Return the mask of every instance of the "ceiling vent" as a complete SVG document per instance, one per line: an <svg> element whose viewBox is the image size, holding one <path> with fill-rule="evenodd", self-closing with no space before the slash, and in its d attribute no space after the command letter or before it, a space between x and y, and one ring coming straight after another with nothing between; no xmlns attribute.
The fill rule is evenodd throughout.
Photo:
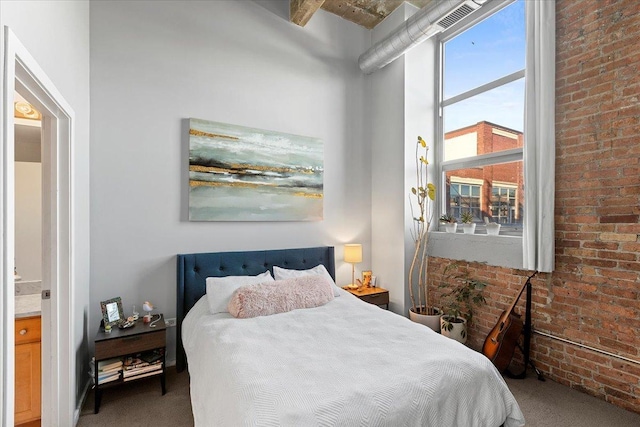
<svg viewBox="0 0 640 427"><path fill-rule="evenodd" d="M402 55L411 48L432 36L450 27L482 6L487 0L433 0L429 5L421 9L395 29L389 36L377 43L360 56L358 61L360 69L366 74L370 74L385 66Z"/></svg>
<svg viewBox="0 0 640 427"><path fill-rule="evenodd" d="M446 16L442 19L436 23L445 30L462 19L474 11L476 9L466 4L468 3L463 3L462 5ZM475 3L471 2L472 3L475 5Z"/></svg>

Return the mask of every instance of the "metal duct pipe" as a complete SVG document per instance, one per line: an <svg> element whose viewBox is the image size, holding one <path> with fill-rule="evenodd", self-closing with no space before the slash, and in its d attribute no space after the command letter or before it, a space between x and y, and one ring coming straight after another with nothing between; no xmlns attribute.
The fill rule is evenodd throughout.
<svg viewBox="0 0 640 427"><path fill-rule="evenodd" d="M360 56L358 61L360 69L366 74L370 74L385 66L402 55L411 48L437 33L448 27L484 4L488 0L434 0L431 4L421 9L395 29L389 36L377 43ZM453 14L458 8L462 10L461 12ZM452 18L443 23L445 17ZM451 17L446 16L451 13ZM463 7L459 8L464 3Z"/></svg>

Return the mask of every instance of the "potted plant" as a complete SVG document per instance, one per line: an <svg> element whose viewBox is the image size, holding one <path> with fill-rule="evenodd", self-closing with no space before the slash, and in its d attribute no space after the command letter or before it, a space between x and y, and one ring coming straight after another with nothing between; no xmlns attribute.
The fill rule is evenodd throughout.
<svg viewBox="0 0 640 427"><path fill-rule="evenodd" d="M473 322L474 307L486 303L483 290L487 285L486 283L471 277L467 269L460 269L458 264L454 263L446 267L443 274L444 280L438 287L446 290L441 296L440 303L443 309L443 314L441 318L441 333L446 336L450 337L464 344L467 339L467 327Z"/></svg>
<svg viewBox="0 0 640 427"><path fill-rule="evenodd" d="M461 221L463 224L463 232L467 234L474 234L475 232L476 225L473 221L473 215L470 211L466 211L461 214Z"/></svg>
<svg viewBox="0 0 640 427"><path fill-rule="evenodd" d="M427 158L428 148L426 142L418 135L416 150L416 186L411 188L411 193L409 197L410 208L413 219L413 226L411 230L411 235L414 242L414 251L408 275L408 284L411 303L409 314L410 320L426 325L435 331L439 331L440 310L430 306L430 295L427 278L428 256L427 249L428 237L432 216L432 207L430 202L435 201L435 186L427 181L427 169L428 163Z"/></svg>
<svg viewBox="0 0 640 427"><path fill-rule="evenodd" d="M444 214L438 219L444 224L445 228L446 233L456 233L457 229L457 223L456 218L448 214Z"/></svg>
<svg viewBox="0 0 640 427"><path fill-rule="evenodd" d="M485 223L487 235L499 235L500 227L501 229L501 225L502 224L489 222L489 221L488 217L485 217Z"/></svg>

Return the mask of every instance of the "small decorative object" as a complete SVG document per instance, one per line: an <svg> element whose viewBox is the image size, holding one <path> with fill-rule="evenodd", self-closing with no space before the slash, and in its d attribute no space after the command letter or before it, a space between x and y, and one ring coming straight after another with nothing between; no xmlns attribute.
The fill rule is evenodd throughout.
<svg viewBox="0 0 640 427"><path fill-rule="evenodd" d="M457 229L457 223L456 218L448 214L443 214L439 219L439 221L443 223L445 226L445 231L448 233L456 233Z"/></svg>
<svg viewBox="0 0 640 427"><path fill-rule="evenodd" d="M371 287L377 287L377 276L373 276L372 274L371 279Z"/></svg>
<svg viewBox="0 0 640 427"><path fill-rule="evenodd" d="M468 269L460 269L457 263L449 264L444 270L443 275L444 280L438 287L446 291L441 295L440 302L444 313L440 321L442 334L458 341L464 344L467 339L467 325L471 324L473 320L473 306L479 306L486 302L483 292L483 290L488 284L471 277Z"/></svg>
<svg viewBox="0 0 640 427"><path fill-rule="evenodd" d="M362 262L362 244L344 244L344 261L352 264L352 281L347 287L351 289L355 289L359 287L355 280L355 263L359 263Z"/></svg>
<svg viewBox="0 0 640 427"><path fill-rule="evenodd" d="M154 309L154 308L153 304L146 300L143 304L143 310L148 313L143 317L143 322L148 324L151 320L151 316L152 317L151 313Z"/></svg>
<svg viewBox="0 0 640 427"><path fill-rule="evenodd" d="M112 330L111 325L107 324L105 324L104 328L104 332L107 334L111 333Z"/></svg>
<svg viewBox="0 0 640 427"><path fill-rule="evenodd" d="M499 235L501 225L496 223L490 223L486 225L487 234L490 235L496 236Z"/></svg>
<svg viewBox="0 0 640 427"><path fill-rule="evenodd" d="M161 319L162 319L162 314L158 314L158 318L150 323L149 326L149 327L153 328L156 327L156 323Z"/></svg>
<svg viewBox="0 0 640 427"><path fill-rule="evenodd" d="M497 223L493 223L489 222L488 216L484 218L486 226L487 234L487 235L491 235L495 236L500 234L499 233L501 225Z"/></svg>
<svg viewBox="0 0 640 427"><path fill-rule="evenodd" d="M109 300L103 301L100 303L102 312L105 329L109 326L109 328L114 325L124 322L124 315L122 306L122 302L120 297L116 297Z"/></svg>
<svg viewBox="0 0 640 427"><path fill-rule="evenodd" d="M362 272L362 283L364 287L370 287L372 286L371 282L372 276L372 272L369 270Z"/></svg>
<svg viewBox="0 0 640 427"><path fill-rule="evenodd" d="M127 320L119 323L118 326L120 329L124 329L129 328L135 326L135 321L131 315Z"/></svg>
<svg viewBox="0 0 640 427"><path fill-rule="evenodd" d="M466 211L461 214L461 220L463 224L463 229L464 233L469 234L474 234L475 232L476 225L473 221L473 215L470 211Z"/></svg>
<svg viewBox="0 0 640 427"><path fill-rule="evenodd" d="M134 321L139 319L139 312L137 312L136 307L137 306L133 305L132 314L132 318L133 316Z"/></svg>

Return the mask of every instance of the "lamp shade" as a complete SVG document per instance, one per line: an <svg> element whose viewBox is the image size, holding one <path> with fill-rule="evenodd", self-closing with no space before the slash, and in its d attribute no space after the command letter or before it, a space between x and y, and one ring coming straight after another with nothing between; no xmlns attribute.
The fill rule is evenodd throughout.
<svg viewBox="0 0 640 427"><path fill-rule="evenodd" d="M344 249L344 261L348 263L358 263L362 262L362 244L345 244Z"/></svg>

